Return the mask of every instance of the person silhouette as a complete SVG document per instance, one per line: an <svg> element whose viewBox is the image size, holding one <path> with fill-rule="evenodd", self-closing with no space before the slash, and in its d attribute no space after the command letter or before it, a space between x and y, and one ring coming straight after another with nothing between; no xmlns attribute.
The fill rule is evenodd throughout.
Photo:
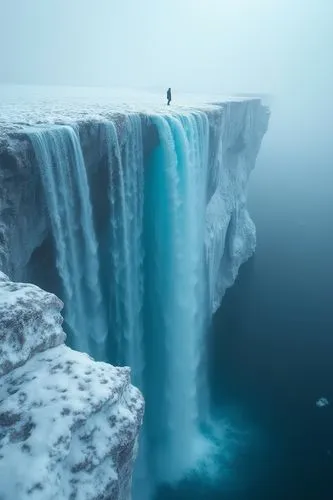
<svg viewBox="0 0 333 500"><path fill-rule="evenodd" d="M171 94L171 88L168 88L167 93L167 105L170 105L171 99L172 99Z"/></svg>

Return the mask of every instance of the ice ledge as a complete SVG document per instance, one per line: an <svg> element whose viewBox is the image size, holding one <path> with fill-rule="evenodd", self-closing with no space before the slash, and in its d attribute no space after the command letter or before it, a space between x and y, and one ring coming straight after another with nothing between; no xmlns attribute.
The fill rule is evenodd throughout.
<svg viewBox="0 0 333 500"><path fill-rule="evenodd" d="M61 327L62 319L60 312L62 308L62 303L55 295L45 292L33 284L13 283L0 271L0 376L25 363L33 354L61 344L65 341L65 335Z"/></svg>
<svg viewBox="0 0 333 500"><path fill-rule="evenodd" d="M7 368L2 370L0 397L0 500L26 499L41 500L67 500L71 499L94 500L128 500L130 496L132 470L143 413L143 400L140 392L130 384L130 370L96 362L86 355L72 350L62 344L64 337L60 324L60 314L61 302L55 297L31 285L12 284L1 272L0 279L0 366Z"/></svg>

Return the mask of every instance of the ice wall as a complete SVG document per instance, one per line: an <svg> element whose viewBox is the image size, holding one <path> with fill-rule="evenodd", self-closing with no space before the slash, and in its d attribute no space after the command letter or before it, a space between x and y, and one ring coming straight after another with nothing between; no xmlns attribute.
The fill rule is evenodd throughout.
<svg viewBox="0 0 333 500"><path fill-rule="evenodd" d="M143 398L137 389L130 385L129 368L117 368L105 363L96 363L85 354L76 352L64 345L65 335L61 327L62 319L60 313L63 304L53 295L45 292L33 285L12 282L0 271L0 498L4 500L25 499L41 500L96 499L129 500L131 492L133 463L136 455L137 440L143 413Z"/></svg>
<svg viewBox="0 0 333 500"><path fill-rule="evenodd" d="M214 118L213 133L214 138L210 161L211 177L211 189L209 193L206 214L206 230L205 243L210 309L213 314L219 306L225 292L235 281L240 265L252 255L255 249L256 241L255 227L247 210L246 202L249 176L254 167L263 136L267 130L269 115L268 109L263 107L257 100L244 101L246 102L230 103L224 106L222 114L217 113Z"/></svg>
<svg viewBox="0 0 333 500"><path fill-rule="evenodd" d="M268 112L258 99L238 99L216 104L139 112L111 112L107 107L97 110L79 108L65 113L63 108L52 114L44 109L39 121L31 112L21 115L21 123L14 126L10 111L3 126L5 138L0 156L1 198L0 218L2 228L0 260L2 268L16 278L29 278L59 293L65 302L65 323L71 345L106 361L131 366L134 380L146 397L146 417L142 435L135 494L146 500L150 493L141 489L157 482L178 480L197 460L195 445L203 418L200 412L200 371L205 332L212 314L220 303L226 288L233 283L241 263L251 255L255 246L255 229L246 209L246 188L268 121Z"/></svg>

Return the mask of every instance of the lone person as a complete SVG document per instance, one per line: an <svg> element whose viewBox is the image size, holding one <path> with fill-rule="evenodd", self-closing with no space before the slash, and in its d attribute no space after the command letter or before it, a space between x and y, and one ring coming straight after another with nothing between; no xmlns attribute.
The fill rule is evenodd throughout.
<svg viewBox="0 0 333 500"><path fill-rule="evenodd" d="M171 94L171 88L168 88L167 93L167 105L170 105L171 99L172 99Z"/></svg>

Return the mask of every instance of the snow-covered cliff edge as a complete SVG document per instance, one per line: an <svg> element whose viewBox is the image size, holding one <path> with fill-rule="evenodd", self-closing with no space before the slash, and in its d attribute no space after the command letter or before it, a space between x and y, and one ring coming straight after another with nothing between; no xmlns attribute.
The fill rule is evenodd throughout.
<svg viewBox="0 0 333 500"><path fill-rule="evenodd" d="M44 292L36 286L11 282L4 274L0 272L0 496L2 500L24 499L57 500L81 499L126 500L130 498L132 472L136 451L137 439L143 416L143 400L139 391L130 385L130 372L128 368L116 368L105 363L97 363L86 355L74 351L64 345L65 335L61 327L62 319L60 313L63 304L54 295Z"/></svg>
<svg viewBox="0 0 333 500"><path fill-rule="evenodd" d="M19 281L30 276L26 272L32 254L45 240L50 231L45 196L39 170L29 136L29 130L38 127L51 127L57 124L66 124L74 127L80 135L80 141L91 188L90 192L98 226L105 217L107 210L104 197L99 191L105 189L107 149L103 125L107 119L116 125L122 147L127 141L126 116L130 107L125 105L117 110L114 105L102 105L98 107L80 102L71 107L65 104L56 108L53 102L32 109L31 105L17 109L17 105L0 105L0 215L0 269ZM206 114L209 124L209 155L208 162L206 228L206 252L209 277L210 298L213 310L217 308L227 287L232 285L241 264L253 253L255 246L255 228L246 210L246 194L249 175L254 166L261 143L268 126L269 111L257 98L230 98L212 105L191 105L175 108L171 111L179 116L197 112ZM138 107L130 112L137 112L142 119L143 151L146 158L160 140L151 119L155 113L165 113L164 109L154 105L151 110L146 104L147 111L143 111Z"/></svg>

